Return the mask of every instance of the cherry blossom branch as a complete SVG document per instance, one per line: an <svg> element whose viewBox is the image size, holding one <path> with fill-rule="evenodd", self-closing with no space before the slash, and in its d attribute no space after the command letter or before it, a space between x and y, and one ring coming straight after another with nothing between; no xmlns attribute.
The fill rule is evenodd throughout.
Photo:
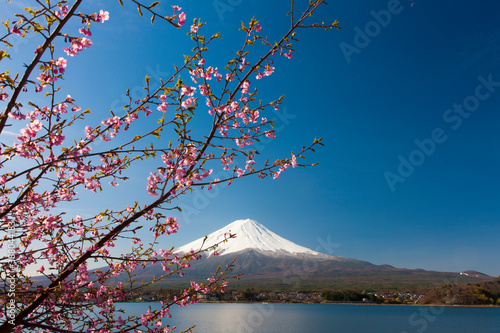
<svg viewBox="0 0 500 333"><path fill-rule="evenodd" d="M60 33L62 29L71 18L75 11L79 7L83 0L75 0L75 2L71 8L68 13L60 22L52 33L38 49L36 54L34 58L26 69L22 77L14 91L11 97L7 106L2 115L0 115L0 133L2 133L6 123L9 114L16 105L17 98L22 90L26 84L32 72L39 63L41 58L47 49L51 45L53 41Z"/></svg>
<svg viewBox="0 0 500 333"><path fill-rule="evenodd" d="M179 15L179 23L175 23L174 19L178 15L173 15L172 17L166 16L161 15L150 8L152 8L156 7L159 3L159 1L154 1L151 5L147 6L135 0L129 0L137 5L138 11L141 16L143 16L142 10L140 9L143 9L147 11L152 14L151 21L152 25L154 22L156 17L158 17L166 21L175 27L179 28L184 24L185 20L185 14L181 13ZM118 0L122 6L123 6L123 4L122 0Z"/></svg>
<svg viewBox="0 0 500 333"><path fill-rule="evenodd" d="M175 218L162 216L161 210L175 209L166 207L174 199L198 187L209 186L256 174L262 177L268 174L277 178L287 167L305 166L295 160L321 143L321 139L292 157L254 167L253 154L258 151L245 149L262 136L275 137L272 131L260 130L264 126L272 126L272 121L263 118L259 121L258 113L271 106L278 108L282 99L255 107L257 90L249 91L249 76L256 72L258 79L273 74L271 55L290 49L297 28L308 28L303 22L323 1L313 1L296 22L293 13L294 0L292 0L292 23L288 32L276 43L272 44L255 33L261 29L255 18L250 22L243 44L236 56L226 67L228 73L222 84L222 93L215 96L208 82L213 75L219 84L223 76L214 68L205 66L204 53L212 40L221 37L217 34L208 39L196 33L203 24L195 20L189 34L196 42L195 51L171 77L153 92L146 77L146 97L134 102L128 92L129 103L124 108L127 114L120 117L114 115L95 128L87 128L85 137L71 147L63 146L58 157L56 151L63 141L62 131L84 119L85 112L75 113L69 122L64 115L68 103L77 109L69 95L64 102L56 103L56 76L66 66L63 60L54 58L53 46L50 42L50 61L35 60L44 68L39 78L43 86L50 85L51 91L45 95L50 98L49 106L41 108L30 102L36 111L26 113L30 123L21 131L20 144L11 148L4 145L5 162L12 157L34 159L35 166L19 172L0 176L1 197L8 211L0 210L4 231L8 226L8 220L13 219L20 224L20 242L18 248L22 268L39 260L49 260L49 270L56 273L44 273L43 266L38 270L51 281L47 287L40 286L30 294L34 281L23 275L23 306L12 323L4 323L0 328L0 332L12 330L16 325L33 328L37 325L66 325L62 330L73 331L65 324L77 317L75 313L64 312L65 304L79 304L84 306L85 316L79 328L90 331L108 324L118 331L128 331L140 326L137 319L128 318L126 326L112 318L115 308L102 303L107 299L111 302L124 298L123 288L106 286L105 282L121 273L127 274L132 285L135 270L148 264L162 261L173 268L158 278L163 279L179 273L204 249L182 256L158 258L154 247L160 243L160 236L176 232L178 225ZM128 178L121 172L142 158L157 157L160 153L164 165L158 166L148 179L148 192L157 198L141 207L137 202L120 211L105 211L85 220L77 217L65 222L63 214L45 216L44 210L49 211L56 209L58 203L73 201L76 187L83 186L91 191L102 190L100 180L111 177L115 180ZM148 115L155 106L163 115L153 129L137 135L123 144L115 145L98 153L91 153L91 144L99 137L111 141L123 126L126 131L142 110ZM180 74L188 69L193 80L202 78L203 84L199 86L201 95L206 97L213 120L206 133L192 135L190 121L195 115L199 97L192 97L197 87L190 87L183 82ZM218 160L229 171L234 158L246 155L247 172L234 166L232 175L209 182L205 180L212 170L206 169L207 162ZM193 282L191 287L175 300L147 318L147 325L153 325L174 304L185 305L196 300L195 293L204 287ZM178 144L155 148L136 149L133 145L153 136L160 138L160 132L167 128L174 129ZM254 65L245 61L245 53L258 39L271 48ZM109 249L117 239L131 240L134 245L128 254L118 257L109 255ZM218 270L207 286L224 288L227 271L233 267L230 263L225 270ZM149 222L155 239L146 245L134 234ZM87 37L90 33L88 27L93 15L67 13L64 19L56 19L59 28L70 15L79 17L88 23L79 31ZM61 35L70 40L71 46L64 51L74 56L84 38ZM87 272L87 264L91 259L104 261L108 269ZM12 108L4 114L19 120L27 119L24 114L11 112L16 106L17 95ZM97 320L90 321L89 311L93 305L103 310ZM132 0L139 8L158 16L152 9L155 3L147 7ZM41 6L51 16L58 16L49 8ZM157 279L142 284L139 288L152 285ZM51 189L35 193L35 187L46 189L48 185ZM28 177L28 184L22 184L20 176ZM33 81L27 80L16 88L22 88ZM176 108L173 116L168 120L171 113L167 108ZM50 312L54 307L61 306L60 312ZM180 12L176 17L181 24L183 17ZM57 319L48 317L50 313L57 314ZM30 176L36 169L38 173L37 177ZM174 5L174 15L180 8ZM239 148L230 147L234 142ZM71 239L76 233L77 239Z"/></svg>

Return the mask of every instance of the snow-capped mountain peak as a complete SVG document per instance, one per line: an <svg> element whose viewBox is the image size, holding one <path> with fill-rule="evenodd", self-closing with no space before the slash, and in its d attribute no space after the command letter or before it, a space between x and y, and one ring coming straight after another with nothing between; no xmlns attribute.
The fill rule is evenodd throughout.
<svg viewBox="0 0 500 333"><path fill-rule="evenodd" d="M216 251L221 255L224 255L249 250L255 250L276 255L291 255L304 254L317 256L322 254L305 247L300 246L283 238L256 221L249 219L245 219L235 221L205 237L203 237L176 249L176 252L188 253L192 248L195 251L212 245L222 241L227 237L227 233L236 234L236 238L229 239L226 243L220 244Z"/></svg>

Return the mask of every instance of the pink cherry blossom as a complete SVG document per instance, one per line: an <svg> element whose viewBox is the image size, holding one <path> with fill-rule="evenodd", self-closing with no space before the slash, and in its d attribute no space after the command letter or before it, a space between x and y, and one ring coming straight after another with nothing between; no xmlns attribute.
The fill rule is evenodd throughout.
<svg viewBox="0 0 500 333"><path fill-rule="evenodd" d="M194 104L195 104L195 98L193 97L189 97L188 99L184 100L181 104L182 107L185 108L186 108Z"/></svg>
<svg viewBox="0 0 500 333"><path fill-rule="evenodd" d="M183 26L186 20L186 14L185 12L181 12L178 16L178 24L179 26Z"/></svg>
<svg viewBox="0 0 500 333"><path fill-rule="evenodd" d="M181 93L182 97L184 95L189 96L193 96L196 90L196 87L184 86L181 89Z"/></svg>
<svg viewBox="0 0 500 333"><path fill-rule="evenodd" d="M264 73L265 76L269 76L274 72L275 68L275 67L270 66L266 66Z"/></svg>
<svg viewBox="0 0 500 333"><path fill-rule="evenodd" d="M266 137L275 139L276 137L275 133L272 131L265 131L264 134Z"/></svg>
<svg viewBox="0 0 500 333"><path fill-rule="evenodd" d="M157 108L157 110L163 112L167 111L168 103L164 102L160 104Z"/></svg>
<svg viewBox="0 0 500 333"><path fill-rule="evenodd" d="M15 25L11 28L10 32L16 34L20 36L24 35L23 34L19 29L20 28L16 25Z"/></svg>
<svg viewBox="0 0 500 333"><path fill-rule="evenodd" d="M242 85L241 84L241 89L242 93L248 93L249 91L250 82L248 81L244 81Z"/></svg>
<svg viewBox="0 0 500 333"><path fill-rule="evenodd" d="M91 40L86 38L82 38L81 43L84 48L88 48L89 47L93 44Z"/></svg>
<svg viewBox="0 0 500 333"><path fill-rule="evenodd" d="M50 138L50 143L55 146L58 146L62 144L65 138L65 136L61 134L57 133L51 133Z"/></svg>
<svg viewBox="0 0 500 333"><path fill-rule="evenodd" d="M68 11L69 11L69 7L66 5L62 6L60 6L60 11L55 11L55 15L60 18L61 18L67 15Z"/></svg>
<svg viewBox="0 0 500 333"><path fill-rule="evenodd" d="M244 174L245 172L246 171L240 168L236 171L237 173L237 177L242 177Z"/></svg>
<svg viewBox="0 0 500 333"><path fill-rule="evenodd" d="M79 32L84 35L88 37L92 36L92 34L89 28L88 30L88 27L84 27L80 29L79 28Z"/></svg>
<svg viewBox="0 0 500 333"><path fill-rule="evenodd" d="M100 10L99 14L97 14L97 18L96 21L99 22L103 23L108 20L109 20L109 12L107 11Z"/></svg>
<svg viewBox="0 0 500 333"><path fill-rule="evenodd" d="M203 96L207 96L209 92L207 85L203 84L198 86L200 90L200 94Z"/></svg>
<svg viewBox="0 0 500 333"><path fill-rule="evenodd" d="M33 121L30 126L31 130L35 131L33 132L38 132L42 130L43 129L43 125L40 120L37 119Z"/></svg>

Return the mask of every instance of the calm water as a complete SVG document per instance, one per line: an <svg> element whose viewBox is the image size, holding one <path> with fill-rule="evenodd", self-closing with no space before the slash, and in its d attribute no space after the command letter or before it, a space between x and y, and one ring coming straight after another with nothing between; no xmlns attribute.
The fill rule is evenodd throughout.
<svg viewBox="0 0 500 333"><path fill-rule="evenodd" d="M447 332L460 333L500 333L500 307L492 308L432 307L406 306L365 305L285 304L205 304L193 304L187 307L172 309L173 318L163 320L164 324L176 325L179 329L185 329L196 324L194 332L205 333L300 333L309 332L320 333L327 332L344 333L443 333ZM141 314L149 305L154 309L159 307L159 303L121 303L121 307L129 314Z"/></svg>

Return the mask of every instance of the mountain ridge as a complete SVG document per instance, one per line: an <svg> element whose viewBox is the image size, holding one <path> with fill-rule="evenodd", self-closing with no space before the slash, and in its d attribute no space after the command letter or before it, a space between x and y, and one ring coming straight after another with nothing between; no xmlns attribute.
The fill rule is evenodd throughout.
<svg viewBox="0 0 500 333"><path fill-rule="evenodd" d="M417 289L422 288L429 289L439 286L452 279L458 279L466 283L475 283L489 280L493 278L485 275L469 275L461 273L428 271L421 269L413 269L397 268L390 265L376 265L366 261L322 254L318 252L296 244L283 238L256 221L249 219L237 220L214 232L178 248L173 252L178 253L188 253L191 249L196 250L201 248L203 244L207 247L227 237L228 233L236 233L236 239L230 239L215 250L218 255L206 255L195 263L185 272L188 279L202 279L214 272L217 266L223 267L235 258L233 273L243 275L240 280L230 282L232 286L238 288L244 288L250 286L263 286L276 289L304 289L359 288L396 289L400 288ZM170 283L180 283L181 279L172 278Z"/></svg>

